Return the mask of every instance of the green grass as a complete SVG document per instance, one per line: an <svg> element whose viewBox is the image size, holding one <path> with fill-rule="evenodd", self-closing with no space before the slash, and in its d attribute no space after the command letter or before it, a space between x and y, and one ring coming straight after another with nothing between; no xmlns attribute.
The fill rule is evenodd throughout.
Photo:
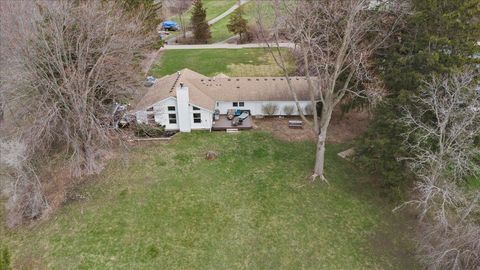
<svg viewBox="0 0 480 270"><path fill-rule="evenodd" d="M207 21L208 21L220 15L226 11L235 4L237 0L202 0L203 5L206 10L207 15L206 17ZM192 8L190 8L185 14L186 22L190 24L190 20L192 13ZM171 18L171 19L175 21L180 22L179 17L178 15L175 16Z"/></svg>
<svg viewBox="0 0 480 270"><path fill-rule="evenodd" d="M14 231L3 231L2 240L9 247L18 268L35 269L414 269L404 227L405 221L402 216L392 216L392 206L381 199L369 183L369 178L349 163L340 159L336 154L347 146L329 145L326 156L326 173L331 185L307 183L314 160L314 145L310 142L289 143L273 139L270 134L252 131L239 134L212 133L202 132L179 135L168 144L159 143L135 147L121 158L111 161L99 177L77 191L87 199L68 203L49 220L31 228L24 228ZM204 157L208 150L218 151L219 156L215 161L207 161Z"/></svg>
<svg viewBox="0 0 480 270"><path fill-rule="evenodd" d="M466 179L466 188L470 190L480 190L480 177L475 177L473 176Z"/></svg>
<svg viewBox="0 0 480 270"><path fill-rule="evenodd" d="M203 5L206 10L207 14L206 19L208 21L220 15L226 11L235 4L236 0L203 0ZM192 8L185 12L184 17L185 24L189 26L192 13ZM169 38L176 36L181 36L182 34L181 30L174 32L170 32ZM175 21L180 24L181 24L180 16L176 15L168 19Z"/></svg>
<svg viewBox="0 0 480 270"><path fill-rule="evenodd" d="M242 6L244 10L245 14L245 19L247 19L249 25L256 25L256 15L258 11L257 9L261 9L262 18L266 24L273 22L274 12L272 8L271 4L266 4L260 3L260 7L256 1L251 1ZM228 31L227 26L232 15L231 13L230 15L215 23L210 28L212 35L211 39L208 41L211 43L215 43L223 41L234 35Z"/></svg>
<svg viewBox="0 0 480 270"><path fill-rule="evenodd" d="M152 68L148 73L156 77L172 74L184 68L188 68L207 76L212 76L219 73L224 73L230 76L281 76L282 73L267 50L262 48L254 48L252 49L203 49L181 50L165 50L161 55L160 59ZM293 62L290 67L294 68Z"/></svg>

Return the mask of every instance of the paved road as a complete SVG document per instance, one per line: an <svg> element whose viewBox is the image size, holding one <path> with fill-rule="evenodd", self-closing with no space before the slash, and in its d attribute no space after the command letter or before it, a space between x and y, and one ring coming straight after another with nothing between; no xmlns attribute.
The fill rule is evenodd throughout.
<svg viewBox="0 0 480 270"><path fill-rule="evenodd" d="M209 21L208 22L209 25L211 25L226 17L227 16L239 7L241 5L242 5L248 2L250 0L240 0L240 5L238 3L238 2L235 4L230 8L226 11L220 15L214 18Z"/></svg>
<svg viewBox="0 0 480 270"><path fill-rule="evenodd" d="M161 50L187 49L231 49L252 48L262 48L267 47L267 44L263 43L238 44L216 43L214 44L206 44L184 45L167 45L163 48ZM281 47L287 47L291 48L295 47L293 43L279 43L280 48ZM274 45L272 44L272 46L276 46Z"/></svg>

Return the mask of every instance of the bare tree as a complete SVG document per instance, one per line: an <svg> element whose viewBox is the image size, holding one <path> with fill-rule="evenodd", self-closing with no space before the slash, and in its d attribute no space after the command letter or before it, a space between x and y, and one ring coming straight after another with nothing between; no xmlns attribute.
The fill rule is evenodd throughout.
<svg viewBox="0 0 480 270"><path fill-rule="evenodd" d="M13 227L22 223L24 218L33 219L40 217L43 212L49 206L44 195L43 196L42 184L33 167L27 155L26 145L16 139L9 141L0 141L0 164L4 169L0 175L2 181L0 181L0 195L6 196L8 199L6 206L7 210L6 222L8 227Z"/></svg>
<svg viewBox="0 0 480 270"><path fill-rule="evenodd" d="M166 6L167 5L169 10L174 14L178 15L179 20L181 29L183 36L184 40L186 38L187 28L188 25L187 20L185 17L186 12L189 10L192 4L192 0L171 0L166 2Z"/></svg>
<svg viewBox="0 0 480 270"><path fill-rule="evenodd" d="M480 191L476 190L471 191L465 188L465 177L474 175L478 177L480 169L477 159L480 155L480 149L474 144L480 133L480 98L476 90L475 80L478 76L478 72L464 72L449 77L435 78L425 84L419 95L413 99L409 107L405 108L405 114L400 121L409 129L405 136L405 145L411 154L407 159L412 170L418 179L415 185L414 199L407 203L416 205L420 210L421 239L420 244L420 259L428 265L438 269L479 269L480 262Z"/></svg>
<svg viewBox="0 0 480 270"><path fill-rule="evenodd" d="M310 92L311 106L313 110L313 122L309 120L301 113L301 117L312 127L318 136L315 167L312 177L313 181L318 177L326 181L324 174L324 158L327 133L333 110L345 97L357 97L373 99L381 96L379 81L374 75L370 60L373 53L383 42L390 32L399 16L399 9L392 4L385 8L380 1L376 7L371 6L370 1L364 0L334 0L312 1L305 0L291 1L274 0L274 8L277 20L273 23L273 43L268 45L277 64L283 71L285 77L290 83L290 76L287 57L279 45L281 39L294 43L296 52L299 56L299 64L304 71ZM266 42L268 39L263 21L264 15L259 14L257 21ZM291 93L296 101L297 111L302 112L293 85L289 83ZM321 110L317 111L317 102L322 104Z"/></svg>
<svg viewBox="0 0 480 270"><path fill-rule="evenodd" d="M136 55L150 39L146 34L142 18L125 14L123 9L112 2L98 1L73 2L69 1L37 1L35 5L30 2L1 2L0 10L2 18L0 22L0 33L2 41L0 45L0 53L2 64L0 94L9 113L4 121L18 127L18 132L8 132L9 136L20 138L26 146L27 164L41 164L49 161L45 157L54 156L63 156L73 177L78 177L87 174L98 173L102 168L102 156L108 152L113 134L108 122L113 103L117 101L125 101L136 88L140 80L135 65ZM32 182L36 174L26 172L23 183Z"/></svg>

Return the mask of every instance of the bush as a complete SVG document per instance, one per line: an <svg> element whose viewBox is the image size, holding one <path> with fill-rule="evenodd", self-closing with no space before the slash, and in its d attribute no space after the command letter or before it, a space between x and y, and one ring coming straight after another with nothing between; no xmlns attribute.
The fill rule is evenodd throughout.
<svg viewBox="0 0 480 270"><path fill-rule="evenodd" d="M283 109L284 113L289 116L293 114L295 110L295 106L293 105L285 105Z"/></svg>
<svg viewBox="0 0 480 270"><path fill-rule="evenodd" d="M157 50L161 48L165 45L165 41L160 39L156 41L151 44L151 48Z"/></svg>
<svg viewBox="0 0 480 270"><path fill-rule="evenodd" d="M137 124L135 130L135 135L138 137L161 137L164 135L165 131L165 126L159 125Z"/></svg>
<svg viewBox="0 0 480 270"><path fill-rule="evenodd" d="M276 114L276 113L278 110L278 105L271 103L269 103L262 106L262 110L265 115L269 115L270 116Z"/></svg>
<svg viewBox="0 0 480 270"><path fill-rule="evenodd" d="M313 110L312 105L309 104L304 107L304 111L305 115L313 115Z"/></svg>

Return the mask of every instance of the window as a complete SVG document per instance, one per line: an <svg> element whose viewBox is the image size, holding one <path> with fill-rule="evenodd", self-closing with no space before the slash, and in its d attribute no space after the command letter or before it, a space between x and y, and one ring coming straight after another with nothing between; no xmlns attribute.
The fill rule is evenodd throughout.
<svg viewBox="0 0 480 270"><path fill-rule="evenodd" d="M233 107L238 107L238 102L233 102Z"/></svg>
<svg viewBox="0 0 480 270"><path fill-rule="evenodd" d="M201 109L195 106L191 106L193 107L193 110L199 110Z"/></svg>
<svg viewBox="0 0 480 270"><path fill-rule="evenodd" d="M244 107L244 102L239 102L239 107Z"/></svg>
<svg viewBox="0 0 480 270"><path fill-rule="evenodd" d="M168 111L175 111L175 106L168 106Z"/></svg>
<svg viewBox="0 0 480 270"><path fill-rule="evenodd" d="M176 114L171 114L167 115L169 116L169 123L171 124L175 124L177 123L176 118Z"/></svg>
<svg viewBox="0 0 480 270"><path fill-rule="evenodd" d="M201 123L201 114L199 113L193 113L193 122L196 123Z"/></svg>

